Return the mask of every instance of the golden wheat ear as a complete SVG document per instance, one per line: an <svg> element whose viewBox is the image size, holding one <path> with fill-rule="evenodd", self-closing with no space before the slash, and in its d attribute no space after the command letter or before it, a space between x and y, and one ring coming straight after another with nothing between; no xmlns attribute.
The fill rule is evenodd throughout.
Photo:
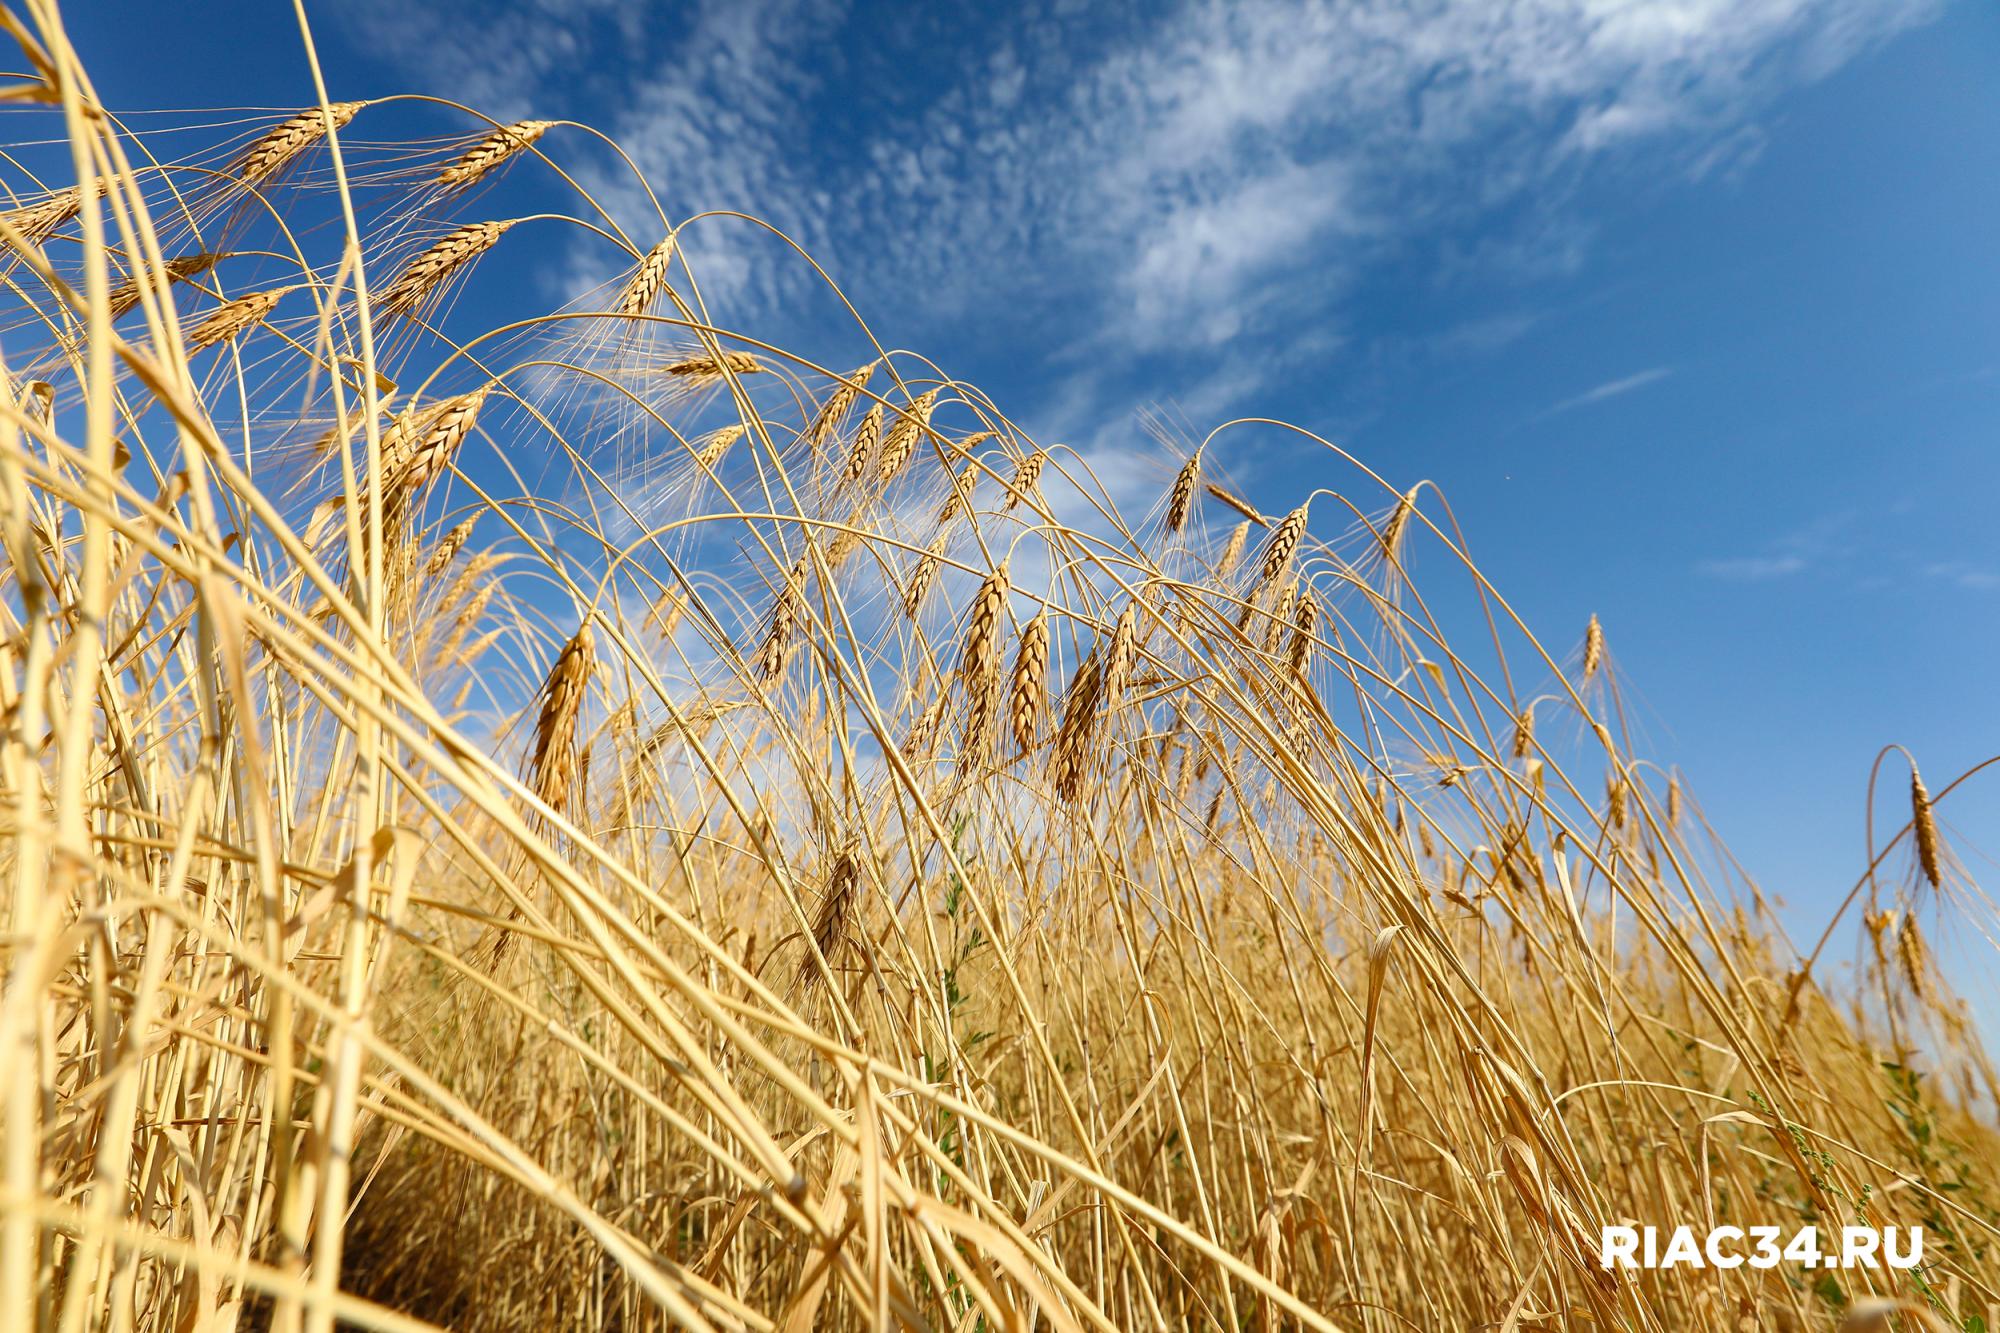
<svg viewBox="0 0 2000 1333"><path fill-rule="evenodd" d="M232 172L237 181L246 186L259 186L269 181L292 165L308 150L326 137L330 125L333 130L344 129L367 104L362 101L348 101L303 111L273 127L248 147L237 161Z"/></svg>
<svg viewBox="0 0 2000 1333"><path fill-rule="evenodd" d="M1932 800L1916 765L1911 763L1911 800L1913 812L1912 821L1920 868L1933 889L1941 888L1943 877L1941 844Z"/></svg>
<svg viewBox="0 0 2000 1333"><path fill-rule="evenodd" d="M629 319L635 319L650 313L659 295L665 288L675 250L676 238L671 233L652 248L642 259L620 292L616 305L617 313Z"/></svg>
<svg viewBox="0 0 2000 1333"><path fill-rule="evenodd" d="M964 721L965 749L972 755L982 751L999 689L1000 637L1009 586L1008 563L1004 561L984 579L971 605L961 645L959 672L966 692L966 711Z"/></svg>
<svg viewBox="0 0 2000 1333"><path fill-rule="evenodd" d="M1176 475L1169 492L1165 523L1168 532L1178 534L1184 530L1190 517L1201 474L1201 456L1198 450L1183 465Z"/></svg>
<svg viewBox="0 0 2000 1333"><path fill-rule="evenodd" d="M528 764L529 786L546 806L559 813L570 814L580 772L577 744L579 723L596 657L594 639L587 620L565 641L540 689L532 746Z"/></svg>
<svg viewBox="0 0 2000 1333"><path fill-rule="evenodd" d="M1046 682L1050 642L1048 613L1045 608L1023 627L1009 682L1008 711L1010 729L1018 752L1024 755L1034 749L1046 704L1047 686Z"/></svg>
<svg viewBox="0 0 2000 1333"><path fill-rule="evenodd" d="M410 260L375 298L375 307L383 318L413 318L439 297L450 283L461 277L517 223L513 220L470 223L460 226Z"/></svg>
<svg viewBox="0 0 2000 1333"><path fill-rule="evenodd" d="M493 130L441 170L435 182L449 192L469 189L496 171L511 159L533 147L556 122L545 120L525 120Z"/></svg>

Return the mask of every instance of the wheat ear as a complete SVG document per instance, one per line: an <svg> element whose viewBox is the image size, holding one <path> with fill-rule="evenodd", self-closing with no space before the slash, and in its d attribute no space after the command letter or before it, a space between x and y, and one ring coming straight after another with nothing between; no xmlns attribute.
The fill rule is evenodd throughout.
<svg viewBox="0 0 2000 1333"><path fill-rule="evenodd" d="M534 145L556 122L545 120L524 120L497 129L481 139L441 171L436 183L452 191L470 188L513 157Z"/></svg>

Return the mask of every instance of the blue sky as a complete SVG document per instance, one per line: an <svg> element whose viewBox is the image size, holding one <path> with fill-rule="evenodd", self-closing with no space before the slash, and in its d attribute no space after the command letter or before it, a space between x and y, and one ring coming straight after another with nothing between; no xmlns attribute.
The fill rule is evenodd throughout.
<svg viewBox="0 0 2000 1333"><path fill-rule="evenodd" d="M1449 495L1486 571L1558 652L1596 611L1639 699L1652 753L1684 769L1709 814L1758 878L1811 924L1861 866L1863 784L1880 745L1909 744L1935 785L2000 748L2000 542L1992 516L2000 403L2000 11L1975 0L1481 0L1471 3L890 6L838 0L352 0L312 7L335 97L438 92L495 114L587 120L622 140L677 215L739 207L784 226L834 273L890 346L915 347L988 390L1041 438L1096 448L1150 498L1172 467L1133 462L1140 407L1167 405L1200 431L1240 413L1287 418L1340 441L1401 487L1430 477ZM288 4L209 0L203 26L134 0L97 0L68 18L106 100L123 107L211 105L218 33L230 35L230 101L291 108L312 98ZM708 295L731 323L811 354L835 317L801 272L737 227L694 238ZM1269 509L1286 509L1325 464L1277 437L1225 465ZM1990 782L1944 814L1975 875L2000 805ZM582 249L543 279L557 298L611 261ZM632 189L573 140L586 181L636 211Z"/></svg>

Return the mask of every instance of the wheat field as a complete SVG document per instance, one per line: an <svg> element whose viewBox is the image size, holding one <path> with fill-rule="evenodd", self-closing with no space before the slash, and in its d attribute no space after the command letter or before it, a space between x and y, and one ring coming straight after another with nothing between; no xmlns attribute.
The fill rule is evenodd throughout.
<svg viewBox="0 0 2000 1333"><path fill-rule="evenodd" d="M394 102L320 101L297 111L114 115L74 55L52 0L11 13L0 365L0 965L0 1329L422 1329L1984 1329L2000 1325L2000 1085L1946 964L1988 967L1993 910L1938 824L1956 789L1890 745L1871 776L1871 856L1817 938L1793 940L1675 775L1636 751L1611 626L1528 626L1484 575L1444 496L1275 420L1160 431L1157 487L1137 502L943 366L876 342L866 314L891 294L847 291L849 324L809 356L762 341L704 302L697 238L760 225L659 191L650 218L617 217L577 182L576 156L616 151L580 124L490 119L426 100L437 138L378 137ZM1622 1223L1923 1226L1925 1263L1912 1271L1606 1270L1598 1231ZM1324 486L1267 515L1231 479L1232 454L1277 435L1320 451ZM610 278L534 315L478 324L482 283L529 294L580 244ZM528 217L498 210L518 176L567 201Z"/></svg>

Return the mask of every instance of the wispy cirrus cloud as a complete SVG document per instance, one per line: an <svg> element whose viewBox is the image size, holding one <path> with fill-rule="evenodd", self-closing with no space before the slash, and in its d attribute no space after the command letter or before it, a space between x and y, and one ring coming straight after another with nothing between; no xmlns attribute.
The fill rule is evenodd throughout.
<svg viewBox="0 0 2000 1333"><path fill-rule="evenodd" d="M1785 578L1802 573L1809 567L1809 562L1802 554L1721 558L1703 560L1696 565L1697 572L1711 578L1737 582L1759 582Z"/></svg>
<svg viewBox="0 0 2000 1333"><path fill-rule="evenodd" d="M1978 591L2000 590L2000 570L1964 561L1946 561L1929 564L1923 570L1924 576L1964 589Z"/></svg>
<svg viewBox="0 0 2000 1333"><path fill-rule="evenodd" d="M1552 416L1625 395L1665 379L1674 373L1670 367L1654 367L1606 382L1552 405L1543 415Z"/></svg>
<svg viewBox="0 0 2000 1333"><path fill-rule="evenodd" d="M1589 253L1590 233L1562 203L1597 165L1645 149L1651 178L1692 178L1755 149L1755 117L1776 94L1818 78L1936 7L1930 0L1501 0L1479 5L1413 6L1390 0L1327 6L1299 0L1186 0L1176 5L1029 3L1004 16L915 12L889 29L841 0L702 0L672 7L635 0L476 0L355 0L345 11L379 50L407 53L408 73L512 114L569 114L597 121L622 142L677 216L715 207L755 212L797 239L874 310L920 334L974 314L1004 337L1026 329L1096 368L1162 359L1197 376L1216 346L1249 340L1264 349L1232 387L1239 398L1287 367L1285 351L1305 331L1337 324L1345 294L1386 256L1429 246L1441 268L1575 266ZM705 226L688 238L711 297L747 319L794 310L816 279L737 224ZM648 201L620 163L598 162L582 178L624 217L643 218ZM1563 411L1663 379L1660 368L1579 395Z"/></svg>

